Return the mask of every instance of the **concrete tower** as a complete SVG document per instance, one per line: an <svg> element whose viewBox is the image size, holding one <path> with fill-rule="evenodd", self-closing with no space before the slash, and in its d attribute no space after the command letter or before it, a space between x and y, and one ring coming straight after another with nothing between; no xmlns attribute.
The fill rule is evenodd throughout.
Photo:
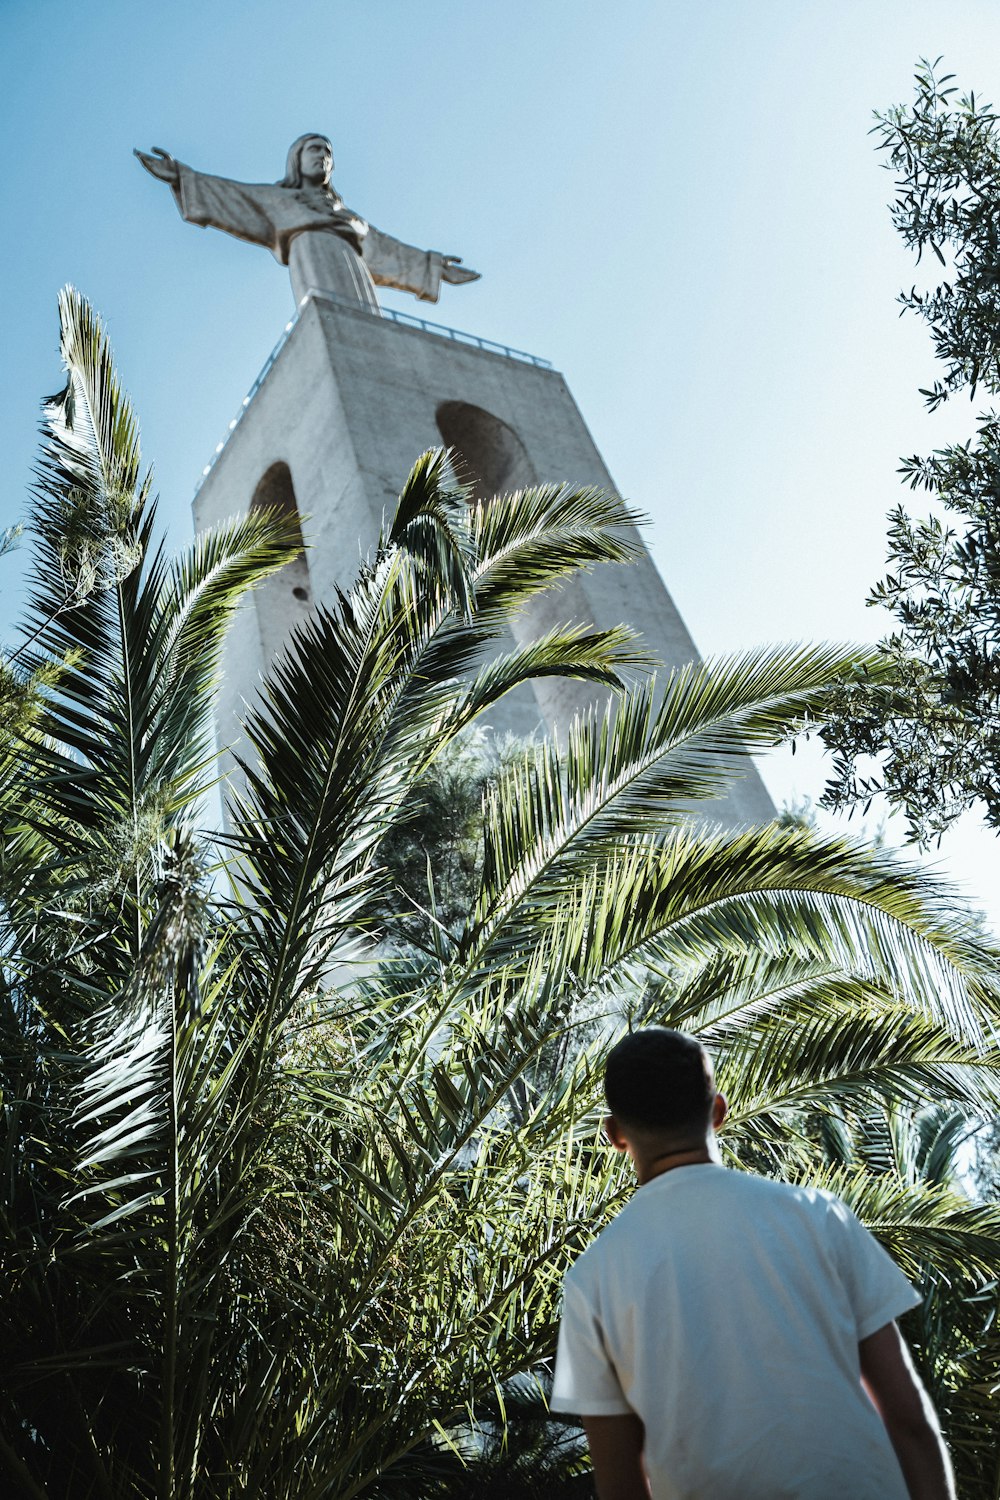
<svg viewBox="0 0 1000 1500"><path fill-rule="evenodd" d="M547 481L615 488L562 376L539 359L354 299L311 289L245 401L204 477L194 503L196 527L203 530L257 505L277 506L300 517L307 551L254 593L252 604L240 614L229 641L218 729L222 745L234 745L245 703L253 699L262 673L294 625L336 585L349 586L416 458L427 448L445 445L454 450L482 496ZM696 659L696 648L646 551L632 566L605 565L535 600L516 627L526 638L569 620L605 628L625 621L641 633L642 643L670 668ZM526 734L565 727L576 711L599 695L593 685L549 679L511 695L491 716L492 728ZM775 809L751 762L725 803L713 803L710 812L732 823L769 821Z"/></svg>

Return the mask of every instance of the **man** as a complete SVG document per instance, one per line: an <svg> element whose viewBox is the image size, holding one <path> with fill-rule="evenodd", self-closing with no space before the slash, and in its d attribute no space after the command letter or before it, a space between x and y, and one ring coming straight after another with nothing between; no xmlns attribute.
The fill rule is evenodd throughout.
<svg viewBox="0 0 1000 1500"><path fill-rule="evenodd" d="M627 1035L609 1055L605 1080L608 1139L631 1158L639 1186L629 1203L566 1274L552 1409L582 1415L601 1500L869 1500L954 1500L954 1483L937 1422L893 1321L921 1300L892 1261L840 1200L820 1190L791 1186L721 1166L714 1134L727 1113L707 1053L696 1040L656 1026Z"/></svg>

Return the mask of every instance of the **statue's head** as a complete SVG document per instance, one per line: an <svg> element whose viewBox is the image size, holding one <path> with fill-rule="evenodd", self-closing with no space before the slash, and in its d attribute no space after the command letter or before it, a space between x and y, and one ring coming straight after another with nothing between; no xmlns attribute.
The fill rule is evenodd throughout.
<svg viewBox="0 0 1000 1500"><path fill-rule="evenodd" d="M285 176L279 185L296 189L308 183L327 187L333 168L333 157L332 146L328 138L315 132L299 136L288 151Z"/></svg>

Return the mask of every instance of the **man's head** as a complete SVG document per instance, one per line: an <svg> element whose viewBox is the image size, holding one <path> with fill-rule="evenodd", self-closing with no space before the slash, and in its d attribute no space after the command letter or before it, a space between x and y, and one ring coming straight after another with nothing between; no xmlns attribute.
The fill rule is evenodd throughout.
<svg viewBox="0 0 1000 1500"><path fill-rule="evenodd" d="M716 1090L711 1058L699 1042L686 1034L660 1027L650 1027L628 1034L610 1052L605 1071L605 1094L610 1114L605 1127L610 1140L619 1149L628 1149L637 1166L670 1153L684 1153L706 1148L714 1127L722 1123L726 1103Z"/></svg>

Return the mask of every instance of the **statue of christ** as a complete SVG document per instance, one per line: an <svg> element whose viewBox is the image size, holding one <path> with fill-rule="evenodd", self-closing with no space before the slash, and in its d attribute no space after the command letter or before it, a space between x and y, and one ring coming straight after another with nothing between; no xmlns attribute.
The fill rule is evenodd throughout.
<svg viewBox="0 0 1000 1500"><path fill-rule="evenodd" d="M279 262L288 266L297 306L310 290L326 291L375 311L379 308L374 284L395 287L432 303L438 299L441 282L460 283L478 279L479 274L463 266L459 257L420 250L381 232L346 207L330 183L334 159L330 141L320 134L299 136L289 150L285 177L279 183L247 184L193 170L156 147L152 153L134 152L148 172L171 186L184 220L202 226L211 226L270 249Z"/></svg>

